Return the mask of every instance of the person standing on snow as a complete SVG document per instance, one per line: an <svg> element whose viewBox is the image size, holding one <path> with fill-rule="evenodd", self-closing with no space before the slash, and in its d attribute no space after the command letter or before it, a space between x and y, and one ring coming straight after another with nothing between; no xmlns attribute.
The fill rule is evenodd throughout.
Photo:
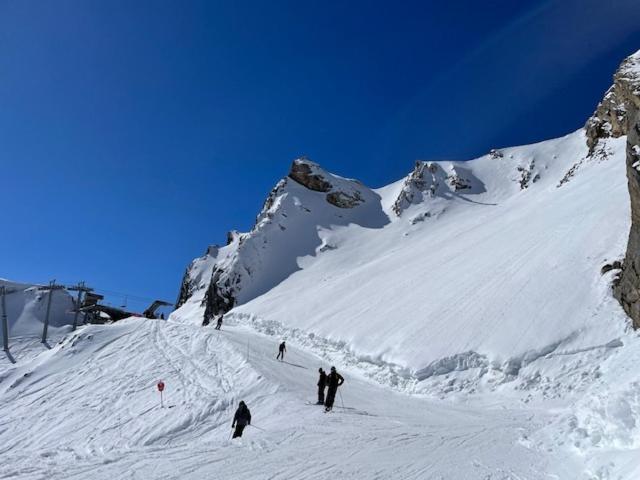
<svg viewBox="0 0 640 480"><path fill-rule="evenodd" d="M325 411L328 412L332 410L336 394L338 387L344 383L344 379L336 370L332 365L330 373L327 378L328 386L327 395L325 405Z"/></svg>
<svg viewBox="0 0 640 480"><path fill-rule="evenodd" d="M245 426L251 424L251 414L249 410L244 401L241 401L238 408L235 413L232 425L232 428L235 428L235 431L232 438L241 437Z"/></svg>
<svg viewBox="0 0 640 480"><path fill-rule="evenodd" d="M317 404L320 405L324 404L325 392L326 385L327 381L327 376L323 369L319 367L319 379L317 384L318 388L318 400Z"/></svg>
<svg viewBox="0 0 640 480"><path fill-rule="evenodd" d="M286 348L285 341L283 341L279 346L279 352L276 358L279 359L281 359L282 362L284 358L284 353L286 352Z"/></svg>

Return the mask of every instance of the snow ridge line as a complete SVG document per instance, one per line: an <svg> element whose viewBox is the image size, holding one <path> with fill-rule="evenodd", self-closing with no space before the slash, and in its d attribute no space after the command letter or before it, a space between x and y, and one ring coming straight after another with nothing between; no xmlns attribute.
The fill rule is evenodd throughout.
<svg viewBox="0 0 640 480"><path fill-rule="evenodd" d="M512 357L501 363L491 360L485 355L472 351L465 352L437 360L417 371L367 355L358 355L348 348L345 341L334 341L300 329L285 327L280 321L263 319L253 314L231 312L224 317L227 322L248 327L262 334L283 339L310 351L332 363L337 363L364 378L406 394L424 394L442 397L443 391L442 379L455 372L467 372L466 379L458 385L459 393L478 394L481 383L493 390L499 386L519 380L519 384L525 386L538 374L534 372L523 373L521 370L537 361L557 356L569 356L599 350L608 351L624 346L620 339L613 340L606 344L575 350L560 351L560 347L569 343L576 335L576 331L563 339L538 350L527 352L519 357ZM513 385L517 390L520 385Z"/></svg>
<svg viewBox="0 0 640 480"><path fill-rule="evenodd" d="M331 363L336 363L346 367L365 378L405 393L421 393L418 385L419 381L409 369L396 364L386 362L381 359L363 355L357 355L348 349L345 341L333 341L297 328L288 328L278 321L262 319L253 314L230 312L225 317L225 323L246 326L258 332L269 336L281 338L287 341L310 351Z"/></svg>

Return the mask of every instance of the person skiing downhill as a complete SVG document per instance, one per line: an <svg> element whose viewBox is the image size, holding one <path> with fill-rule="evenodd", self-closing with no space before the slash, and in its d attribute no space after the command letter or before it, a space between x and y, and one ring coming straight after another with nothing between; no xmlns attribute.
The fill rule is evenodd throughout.
<svg viewBox="0 0 640 480"><path fill-rule="evenodd" d="M336 370L332 365L330 373L327 378L328 386L327 395L325 403L325 411L328 412L332 410L336 394L338 387L344 383L344 379Z"/></svg>
<svg viewBox="0 0 640 480"><path fill-rule="evenodd" d="M320 405L324 404L325 395L325 391L327 380L327 376L323 369L319 367L319 379L317 384L318 388L318 400L317 404Z"/></svg>
<svg viewBox="0 0 640 480"><path fill-rule="evenodd" d="M286 348L285 341L283 341L279 346L279 352L276 358L281 360L282 362L284 359L284 353L286 352Z"/></svg>
<svg viewBox="0 0 640 480"><path fill-rule="evenodd" d="M251 424L251 415L250 411L244 402L245 401L241 401L238 408L235 413L233 421L232 426L235 430L233 434L233 438L241 437L245 426Z"/></svg>

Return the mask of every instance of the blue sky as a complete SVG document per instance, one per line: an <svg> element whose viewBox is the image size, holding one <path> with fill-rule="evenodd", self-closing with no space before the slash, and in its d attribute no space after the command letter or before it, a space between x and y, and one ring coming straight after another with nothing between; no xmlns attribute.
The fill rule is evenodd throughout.
<svg viewBox="0 0 640 480"><path fill-rule="evenodd" d="M129 295L129 307L142 309L145 298L175 299L184 267L211 243L224 243L227 229L248 230L270 188L287 172L291 159L304 154L335 172L377 187L406 175L416 159L470 159L496 147L523 144L559 136L579 128L594 109L622 58L640 48L640 2L630 0L437 2L319 1L45 1L0 1L0 200L3 212L0 233L0 277L32 282L85 280L99 290L110 292L113 303L123 303L120 293Z"/></svg>

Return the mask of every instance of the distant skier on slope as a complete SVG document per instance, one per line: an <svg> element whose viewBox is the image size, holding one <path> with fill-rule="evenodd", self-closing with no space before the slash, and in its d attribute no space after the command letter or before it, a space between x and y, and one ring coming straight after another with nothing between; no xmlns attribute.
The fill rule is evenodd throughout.
<svg viewBox="0 0 640 480"><path fill-rule="evenodd" d="M232 438L241 437L245 426L251 424L251 415L250 411L244 402L245 401L241 401L238 408L235 413L232 425L232 428L235 428L235 431Z"/></svg>
<svg viewBox="0 0 640 480"><path fill-rule="evenodd" d="M283 341L279 346L279 352L276 358L281 360L282 362L284 359L284 353L286 352L286 348L285 341Z"/></svg>
<svg viewBox="0 0 640 480"><path fill-rule="evenodd" d="M325 391L327 380L327 376L323 369L319 367L319 379L317 384L318 388L318 400L317 404L320 405L324 404L325 395Z"/></svg>
<svg viewBox="0 0 640 480"><path fill-rule="evenodd" d="M217 323L215 329L217 330L221 330L221 328L223 321L223 317L221 316L217 319Z"/></svg>
<svg viewBox="0 0 640 480"><path fill-rule="evenodd" d="M325 411L329 412L332 410L336 394L338 387L344 383L344 378L338 373L333 365L331 371L327 378L328 385L327 396L325 403Z"/></svg>

